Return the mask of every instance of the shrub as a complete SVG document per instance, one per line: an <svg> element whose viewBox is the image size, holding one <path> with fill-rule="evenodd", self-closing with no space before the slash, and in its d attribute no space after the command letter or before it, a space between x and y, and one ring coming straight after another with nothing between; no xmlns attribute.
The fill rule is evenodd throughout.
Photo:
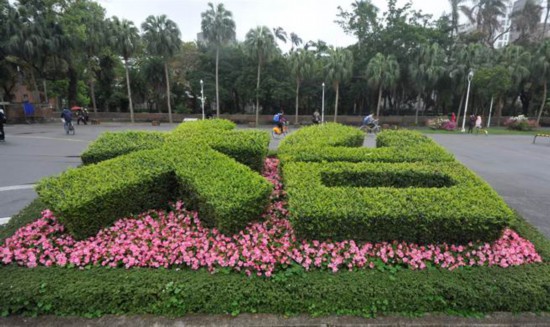
<svg viewBox="0 0 550 327"><path fill-rule="evenodd" d="M508 118L504 123L504 124L508 129L522 131L530 131L535 129L539 127L538 126L536 122L536 120L531 120L526 117L523 115L518 115L520 116L512 117Z"/></svg>
<svg viewBox="0 0 550 327"><path fill-rule="evenodd" d="M58 177L47 178L40 182L37 188L40 197L52 210L75 238L80 239L94 234L100 229L109 225L119 218L161 206L181 194L191 207L198 210L207 225L217 227L223 232L233 232L259 216L268 202L271 186L261 176L230 158L216 151L224 152L260 172L267 152L269 137L266 132L234 132L230 130L235 124L221 119L181 124L172 135L163 136L164 145L156 138L142 143L158 149L138 151L135 145L142 141L132 141L133 134L147 139L147 134L136 134L126 133L121 136L108 135L94 146L93 156L97 160L117 154L131 153L93 165L67 171ZM107 146L116 139L129 140L115 151L110 151Z"/></svg>
<svg viewBox="0 0 550 327"><path fill-rule="evenodd" d="M442 129L449 130L454 130L456 127L456 122L451 122L448 118L444 117L439 117L432 119L428 119L426 122L426 126L434 130Z"/></svg>
<svg viewBox="0 0 550 327"><path fill-rule="evenodd" d="M157 132L133 131L127 131L123 132L106 132L101 134L96 140L92 142L81 156L83 164L89 164L96 163L136 151L143 150L156 149L162 146L167 133Z"/></svg>

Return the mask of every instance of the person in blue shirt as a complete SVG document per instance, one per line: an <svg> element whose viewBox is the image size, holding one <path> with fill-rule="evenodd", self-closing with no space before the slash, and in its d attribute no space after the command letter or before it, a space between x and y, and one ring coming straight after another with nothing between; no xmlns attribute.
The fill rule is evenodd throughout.
<svg viewBox="0 0 550 327"><path fill-rule="evenodd" d="M64 120L64 127L67 134L69 133L69 124L73 123L72 122L72 113L68 108L64 108L61 114L61 118L65 119Z"/></svg>
<svg viewBox="0 0 550 327"><path fill-rule="evenodd" d="M373 125L375 120L373 114L370 114L366 116L363 120L363 125L366 126Z"/></svg>

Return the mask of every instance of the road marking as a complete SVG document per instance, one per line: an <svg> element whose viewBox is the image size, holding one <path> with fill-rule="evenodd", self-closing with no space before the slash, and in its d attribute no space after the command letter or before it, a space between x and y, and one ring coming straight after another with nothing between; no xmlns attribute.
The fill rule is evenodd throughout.
<svg viewBox="0 0 550 327"><path fill-rule="evenodd" d="M7 222L12 218L10 217L6 217L4 218L0 218L0 225L5 224L9 223Z"/></svg>
<svg viewBox="0 0 550 327"><path fill-rule="evenodd" d="M27 136L12 134L11 137L27 138L34 139L40 139L57 140L75 142L84 142L88 143L89 141L77 139L67 138L57 138L53 137L35 136Z"/></svg>
<svg viewBox="0 0 550 327"><path fill-rule="evenodd" d="M35 184L28 184L26 185L16 185L12 186L0 187L0 192L5 191L21 190L28 189L33 189L35 186Z"/></svg>

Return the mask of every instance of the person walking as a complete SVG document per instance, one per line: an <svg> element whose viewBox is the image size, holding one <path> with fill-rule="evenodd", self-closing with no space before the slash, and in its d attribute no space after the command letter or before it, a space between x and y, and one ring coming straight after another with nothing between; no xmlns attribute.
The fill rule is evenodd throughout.
<svg viewBox="0 0 550 327"><path fill-rule="evenodd" d="M477 134L481 131L483 122L482 123L482 118L479 114L476 118L475 125L476 130L476 134Z"/></svg>
<svg viewBox="0 0 550 327"><path fill-rule="evenodd" d="M7 121L5 113L3 109L0 109L0 142L4 142L5 140L4 124Z"/></svg>
<svg viewBox="0 0 550 327"><path fill-rule="evenodd" d="M475 125L477 118L475 114L471 114L469 117L468 126L468 133L473 133L473 129Z"/></svg>

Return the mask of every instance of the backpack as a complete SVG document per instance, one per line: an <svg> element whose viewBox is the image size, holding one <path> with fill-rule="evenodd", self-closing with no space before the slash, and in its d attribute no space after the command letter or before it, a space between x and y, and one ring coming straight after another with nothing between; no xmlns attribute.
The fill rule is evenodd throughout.
<svg viewBox="0 0 550 327"><path fill-rule="evenodd" d="M280 120L280 114L278 113L274 115L273 120L274 122L278 123Z"/></svg>

